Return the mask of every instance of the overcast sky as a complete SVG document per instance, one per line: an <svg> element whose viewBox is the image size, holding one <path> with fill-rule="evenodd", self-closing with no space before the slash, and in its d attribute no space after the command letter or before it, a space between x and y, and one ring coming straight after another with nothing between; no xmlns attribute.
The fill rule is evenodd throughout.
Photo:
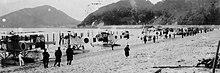
<svg viewBox="0 0 220 73"><path fill-rule="evenodd" d="M68 15L71 16L71 17L81 21L90 13L96 10L102 6L104 6L118 1L120 0L0 0L0 16L4 15L17 10L25 8L32 8L38 6L45 5L49 5L54 7L64 12ZM157 2L162 0L149 0L153 3L155 3ZM92 3L101 3L98 5L92 5Z"/></svg>

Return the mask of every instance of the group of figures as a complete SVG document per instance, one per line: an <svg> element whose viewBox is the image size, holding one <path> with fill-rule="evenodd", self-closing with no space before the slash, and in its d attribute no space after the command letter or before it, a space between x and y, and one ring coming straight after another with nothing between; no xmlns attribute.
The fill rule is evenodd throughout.
<svg viewBox="0 0 220 73"><path fill-rule="evenodd" d="M59 46L57 51L56 49L55 56L56 58L55 59L54 68L56 66L60 67L60 64L62 55L62 51L61 51ZM71 65L71 63L73 59L73 49L72 48L67 48L66 52L67 58L67 65ZM48 53L46 49L44 49L43 56L43 60L44 68L48 68L50 54ZM129 52L130 50L129 45L125 45L127 46L124 48L126 58L127 57L129 56ZM70 45L68 46L70 47Z"/></svg>
<svg viewBox="0 0 220 73"><path fill-rule="evenodd" d="M178 29L179 33L176 34L178 35L182 35L182 38L186 36L193 36L199 33L206 33L214 30L214 28L207 28L209 27L204 28L192 27L188 27L190 28L182 29L184 28Z"/></svg>
<svg viewBox="0 0 220 73"><path fill-rule="evenodd" d="M175 31L172 29L167 28L163 30L162 29L158 30L160 29L156 30L155 30L152 32L156 34L151 35L153 34L149 35L148 36L148 32L147 34L145 30L145 33L141 33L144 34L143 38L140 39L144 39L143 40L146 45L147 41L149 41L153 40L153 41L155 44L157 39L158 41L159 37L164 37L166 39L171 38L171 36L172 34L175 39L175 34L173 34L169 33ZM153 31L148 31L151 32Z"/></svg>
<svg viewBox="0 0 220 73"><path fill-rule="evenodd" d="M61 51L59 46L57 51L56 49L55 56L56 58L55 59L54 68L56 66L60 67L60 64L62 55L62 51ZM71 63L73 59L73 48L70 48L70 45L69 45L66 51L67 59L67 65L71 65ZM50 54L48 53L46 49L44 49L43 56L43 60L44 68L48 68Z"/></svg>
<svg viewBox="0 0 220 73"><path fill-rule="evenodd" d="M147 41L149 41L153 40L154 44L159 38L160 37L164 37L164 39L173 38L171 37L175 38L177 35L181 35L182 39L183 38L187 36L193 36L199 33L206 33L214 30L214 28L204 27L206 28L196 27L190 27L186 28L166 28L153 30L153 31L153 33L156 33L154 34L149 34L152 30L148 31L150 30L145 31L147 30L145 30L141 33L145 35L141 38L144 42L146 44Z"/></svg>

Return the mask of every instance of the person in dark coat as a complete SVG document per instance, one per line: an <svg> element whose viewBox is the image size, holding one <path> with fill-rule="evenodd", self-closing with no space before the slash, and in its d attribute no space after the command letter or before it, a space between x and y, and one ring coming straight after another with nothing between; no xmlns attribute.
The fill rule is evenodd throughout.
<svg viewBox="0 0 220 73"><path fill-rule="evenodd" d="M147 41L147 37L145 35L143 38L145 45Z"/></svg>
<svg viewBox="0 0 220 73"><path fill-rule="evenodd" d="M159 36L162 36L162 32L160 32Z"/></svg>
<svg viewBox="0 0 220 73"><path fill-rule="evenodd" d="M169 34L169 38L171 38L171 34Z"/></svg>
<svg viewBox="0 0 220 73"><path fill-rule="evenodd" d="M44 68L48 68L49 59L50 55L49 54L46 50L45 48L43 54L42 52L43 56L43 60Z"/></svg>
<svg viewBox="0 0 220 73"><path fill-rule="evenodd" d="M71 63L73 59L73 50L74 49L70 48L70 44L67 50L66 49L67 59L67 65L71 65Z"/></svg>
<svg viewBox="0 0 220 73"><path fill-rule="evenodd" d="M57 62L59 64L57 66L61 67L60 66L61 58L62 54L62 50L61 52L60 47L57 48L59 49L55 52L55 56L56 58L54 66L56 66Z"/></svg>
<svg viewBox="0 0 220 73"><path fill-rule="evenodd" d="M153 41L155 44L156 40L156 36L153 36Z"/></svg>
<svg viewBox="0 0 220 73"><path fill-rule="evenodd" d="M129 55L129 53L130 49L128 44L124 49L125 53L125 56L128 57Z"/></svg>
<svg viewBox="0 0 220 73"><path fill-rule="evenodd" d="M182 39L184 36L184 32L182 32Z"/></svg>
<svg viewBox="0 0 220 73"><path fill-rule="evenodd" d="M111 44L112 50L114 50L114 44Z"/></svg>

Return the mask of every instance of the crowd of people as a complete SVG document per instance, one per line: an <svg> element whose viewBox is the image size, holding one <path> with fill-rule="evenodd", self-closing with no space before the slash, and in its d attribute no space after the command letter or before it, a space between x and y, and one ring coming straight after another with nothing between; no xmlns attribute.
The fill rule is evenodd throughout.
<svg viewBox="0 0 220 73"><path fill-rule="evenodd" d="M210 28L206 27L206 28L193 27L190 27L186 28L165 28L162 30L153 31L153 33L157 33L154 35L146 35L146 32L144 35L141 39L143 39L143 40L146 45L147 41L149 41L153 40L154 43L156 43L156 40L160 39L157 37L163 37L164 39L173 38L171 37L176 38L177 35L181 35L182 38L189 36L193 36L198 34L199 33L206 33L210 31L213 31L214 29L215 28Z"/></svg>

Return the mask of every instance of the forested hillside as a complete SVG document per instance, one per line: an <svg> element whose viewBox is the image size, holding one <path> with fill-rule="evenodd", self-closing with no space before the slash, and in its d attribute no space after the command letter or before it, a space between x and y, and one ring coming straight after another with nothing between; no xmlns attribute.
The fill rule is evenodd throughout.
<svg viewBox="0 0 220 73"><path fill-rule="evenodd" d="M151 23L162 25L170 25L174 24L183 25L217 25L220 23L219 20L220 11L219 10L220 5L219 0L164 0L156 4L152 4L150 1L142 0L121 0L121 1L102 7L85 18L84 21L78 26L94 26L101 23L104 23L104 25L126 25L147 24L153 24Z"/></svg>

